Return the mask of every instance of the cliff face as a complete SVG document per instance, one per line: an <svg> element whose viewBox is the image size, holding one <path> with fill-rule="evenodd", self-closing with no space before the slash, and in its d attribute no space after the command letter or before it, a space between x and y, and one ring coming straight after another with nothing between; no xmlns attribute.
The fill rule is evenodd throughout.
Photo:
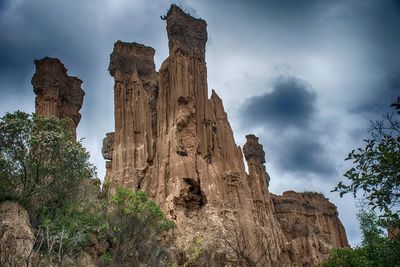
<svg viewBox="0 0 400 267"><path fill-rule="evenodd" d="M34 234L31 228L28 213L19 205L13 202L1 202L0 207L0 266L10 267L15 266L32 266L30 258L35 241Z"/></svg>
<svg viewBox="0 0 400 267"><path fill-rule="evenodd" d="M81 118L79 111L82 106L84 94L84 92L81 88L82 81L76 77L71 77L67 75L67 70L59 59L46 57L39 60L35 60L36 71L32 79L32 84L36 95L35 104L36 113L40 116L47 117L68 118L71 120L70 129L76 137L76 129Z"/></svg>
<svg viewBox="0 0 400 267"><path fill-rule="evenodd" d="M269 177L265 169L264 150L254 135L249 135L243 149L249 168L249 175L245 170L242 151L236 144L221 100L214 90L208 99L207 72L205 58L205 47L207 39L206 21L188 16L179 8L173 5L165 17L169 42L169 56L163 63L158 73L154 70L154 50L141 44L133 43L116 42L110 58L110 74L114 77L115 133L109 133L103 143L103 155L107 161L107 182L110 194L114 193L117 186L125 186L134 190L139 189L146 191L162 208L170 219L176 222L175 245L179 248L189 248L197 238L202 238L207 246L215 246L213 259L215 267L221 264L221 258L226 258L240 267L246 259L264 266L290 266L290 258L285 235L275 215L273 202L268 191Z"/></svg>
<svg viewBox="0 0 400 267"><path fill-rule="evenodd" d="M337 207L331 203L323 196L317 193L297 193L293 191L286 191L282 196L278 196L271 194L274 205L276 215L286 239L289 243L290 256L292 261L301 263L305 266L315 265L328 257L330 249L337 247L347 247L349 246L344 228L338 217Z"/></svg>

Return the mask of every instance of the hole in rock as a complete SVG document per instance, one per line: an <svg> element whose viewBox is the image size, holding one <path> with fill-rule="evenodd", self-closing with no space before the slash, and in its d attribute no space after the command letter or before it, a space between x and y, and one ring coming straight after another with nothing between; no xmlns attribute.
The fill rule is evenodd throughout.
<svg viewBox="0 0 400 267"><path fill-rule="evenodd" d="M193 179L189 178L183 178L184 183L185 181L185 186L181 191L179 197L175 197L174 200L174 204L176 205L180 205L184 207L188 210L196 210L201 208L206 205L207 201L206 197L203 192L202 193L201 187L199 182Z"/></svg>

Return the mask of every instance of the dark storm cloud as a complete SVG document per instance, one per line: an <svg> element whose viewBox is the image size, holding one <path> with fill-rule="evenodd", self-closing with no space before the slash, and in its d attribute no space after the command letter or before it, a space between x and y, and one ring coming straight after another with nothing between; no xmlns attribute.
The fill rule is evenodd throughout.
<svg viewBox="0 0 400 267"><path fill-rule="evenodd" d="M396 75L387 75L377 87L375 91L370 92L370 96L366 97L360 101L355 101L354 105L350 108L350 112L363 115L366 119L370 120L376 116L380 116L384 114L393 112L393 108L391 108L391 104L400 96L400 74Z"/></svg>
<svg viewBox="0 0 400 267"><path fill-rule="evenodd" d="M395 76L389 78L387 81L388 89L395 91L398 93L400 93L400 74L396 75L393 75Z"/></svg>
<svg viewBox="0 0 400 267"><path fill-rule="evenodd" d="M303 177L304 179L308 179L307 174L313 173L324 179L330 178L333 175L337 173L331 159L327 155L326 147L313 135L305 131L304 133L294 137L285 138L283 142L284 146L277 155L276 161L280 168L296 174L300 174L299 178Z"/></svg>
<svg viewBox="0 0 400 267"><path fill-rule="evenodd" d="M135 2L137 9L130 5L124 8L124 3L104 0L96 1L62 1L40 0L35 1L21 0L3 2L0 20L0 73L13 84L18 84L17 90L29 85L21 83L21 77L32 76L34 69L33 60L47 56L60 58L70 71L75 75L91 83L98 77L100 71L107 71L108 56L112 49L113 43L118 39L132 41L157 43L159 32L157 28L162 29L162 24L157 20L148 20L140 10L145 2L141 1ZM155 18L159 18L160 12L149 7L144 9L150 13L156 13ZM155 3L154 7L161 9L161 5L166 9L168 4Z"/></svg>
<svg viewBox="0 0 400 267"><path fill-rule="evenodd" d="M316 112L316 94L311 87L311 86L304 81L291 76L281 76L274 81L273 87L271 93L266 93L260 96L254 96L246 101L242 109L243 120L247 126L265 125L266 126L278 129L292 127L305 127L309 125Z"/></svg>
<svg viewBox="0 0 400 267"><path fill-rule="evenodd" d="M32 112L34 105L34 97L30 81L35 69L33 61L45 56L56 57L62 61L68 70L68 74L78 77L83 80L83 88L86 94L81 112L82 119L78 128L78 137L86 137L84 144L89 150L92 156L91 160L100 170L99 178L104 178L103 160L101 156L101 141L105 133L113 130L113 87L112 80L107 70L110 53L116 40L140 42L154 47L157 51L156 60L158 64L167 53L167 43L165 33L165 22L160 19L160 15L165 13L169 5L167 1L155 1L150 6L146 0L129 1L92 0L84 1L75 0L65 1L41 0L8 0L0 3L0 86L1 112L11 112L17 109Z"/></svg>
<svg viewBox="0 0 400 267"><path fill-rule="evenodd" d="M274 140L266 145L270 155L270 160L283 171L297 175L301 174L304 179L308 179L308 176L303 174L315 174L322 178L329 177L335 173L335 170L328 158L326 149L321 140L319 134L312 129L313 123L315 123L317 112L316 104L317 96L315 91L309 83L298 78L286 75L274 79L272 86L272 91L259 96L252 97L246 101L241 109L242 122L245 127L255 128L262 126L264 130L273 136ZM271 138L265 138L267 141Z"/></svg>

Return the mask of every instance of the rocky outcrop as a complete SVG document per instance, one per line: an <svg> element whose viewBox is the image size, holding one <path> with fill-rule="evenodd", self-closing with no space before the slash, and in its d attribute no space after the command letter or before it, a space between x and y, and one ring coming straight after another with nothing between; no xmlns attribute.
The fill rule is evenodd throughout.
<svg viewBox="0 0 400 267"><path fill-rule="evenodd" d="M397 238L400 237L400 227L398 226L390 226L387 228L388 238L392 240Z"/></svg>
<svg viewBox="0 0 400 267"><path fill-rule="evenodd" d="M207 39L206 21L188 16L178 7L173 5L165 17L169 42L169 56L163 63L159 71L155 71L154 58L154 49L137 43L116 42L110 58L109 72L114 77L115 133L108 133L103 143L103 155L107 162L107 182L110 194L114 194L116 186L124 186L135 190L140 189L146 191L162 208L169 218L175 221L174 243L178 249L188 249L199 237L211 247L215 247L213 266L227 265L244 266L257 262L256 266L291 266L286 237L276 217L272 200L268 190L269 178L264 165L265 161L263 148L254 135L249 135L243 149L249 168L249 175L245 170L242 150L236 144L222 101L215 91L208 98L207 71L205 57L205 47ZM223 264L220 259L228 259Z"/></svg>
<svg viewBox="0 0 400 267"><path fill-rule="evenodd" d="M113 132L109 132L111 133L107 133L105 138L103 140L102 153L103 157L106 161L106 177L109 177L112 173L112 161L114 149L114 141L115 133Z"/></svg>
<svg viewBox="0 0 400 267"><path fill-rule="evenodd" d="M278 196L271 194L274 205L276 215L289 246L290 255L292 262L301 263L301 266L313 266L320 262L328 257L330 249L338 247L349 247L344 227L338 217L337 207L321 194L312 192L297 193L293 191L286 191L282 196Z"/></svg>
<svg viewBox="0 0 400 267"><path fill-rule="evenodd" d="M156 123L157 119L156 107L158 88L158 75L155 70L154 57L155 49L136 43L126 43L119 41L115 43L114 50L110 57L109 73L115 78L114 92L115 112L115 133L108 135L104 142L111 145L107 148L103 147L103 151L113 151L106 158L113 161L108 162L107 171L108 175L113 177L109 179L111 191L115 185L121 185L135 189L140 188L140 184L144 177L149 166L154 159L154 152L157 129Z"/></svg>
<svg viewBox="0 0 400 267"><path fill-rule="evenodd" d="M72 132L76 137L76 129L81 118L79 111L82 106L84 94L84 92L81 88L82 81L76 77L71 77L67 75L67 70L60 60L55 58L45 57L39 60L35 60L36 71L32 79L32 84L36 95L35 104L36 114L40 116L46 117L69 118L71 122L70 127Z"/></svg>
<svg viewBox="0 0 400 267"><path fill-rule="evenodd" d="M12 202L4 202L0 204L0 266L10 267L17 266L31 266L30 262L33 255L34 235L31 229L28 212L16 203Z"/></svg>

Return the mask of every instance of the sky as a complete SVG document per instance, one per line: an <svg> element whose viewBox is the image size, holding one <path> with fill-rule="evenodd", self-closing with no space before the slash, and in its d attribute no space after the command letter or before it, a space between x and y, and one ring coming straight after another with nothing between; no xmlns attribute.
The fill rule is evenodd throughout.
<svg viewBox="0 0 400 267"><path fill-rule="evenodd" d="M294 1L284 0L183 0L179 1L161 0L0 0L0 116L18 109L34 113L34 95L30 81L35 71L33 60L47 56L59 58L68 69L68 73L83 80L83 88L86 93L82 110L82 119L78 128L78 136L91 154L91 160L97 167L99 179L104 177L104 161L101 155L102 140L106 133L114 130L113 97L113 80L107 70L114 42L118 40L143 43L156 49L155 61L157 70L168 55L168 45L165 22L159 18L166 13L171 3L178 4L191 14L207 20L208 38L206 53L209 91L214 88L223 100L238 145L244 145L246 134L253 133L259 136L266 153L266 167L271 177L270 191L279 194L288 190L323 192L337 207L351 245L357 245L361 239L356 213L358 209L351 195L340 198L337 193L330 192L339 181L344 179L343 174L352 164L343 160L351 150L362 145L362 140L368 137L369 120L379 119L382 114L391 111L389 107L400 94L400 0L339 0L335 1L315 0Z"/></svg>

